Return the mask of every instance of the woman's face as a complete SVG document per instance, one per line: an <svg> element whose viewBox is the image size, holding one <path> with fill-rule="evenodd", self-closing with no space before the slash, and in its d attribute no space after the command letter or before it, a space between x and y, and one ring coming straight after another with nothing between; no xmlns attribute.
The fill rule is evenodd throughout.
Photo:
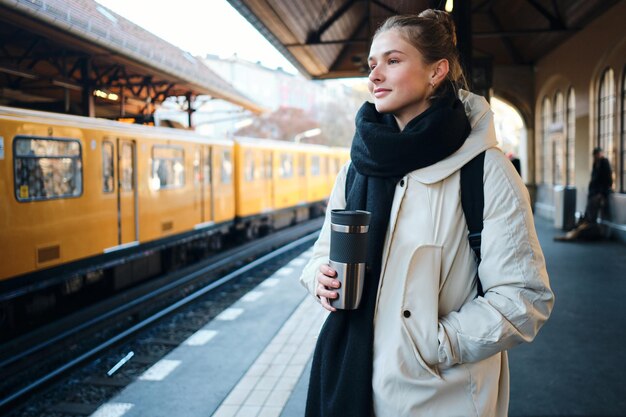
<svg viewBox="0 0 626 417"><path fill-rule="evenodd" d="M402 36L398 30L392 29L381 33L375 37L372 43L368 60L370 71L368 86L378 113L390 113L394 115L401 130L412 119L424 111L429 107L428 98L434 89L431 85L435 71L434 66L425 64L421 53Z"/></svg>

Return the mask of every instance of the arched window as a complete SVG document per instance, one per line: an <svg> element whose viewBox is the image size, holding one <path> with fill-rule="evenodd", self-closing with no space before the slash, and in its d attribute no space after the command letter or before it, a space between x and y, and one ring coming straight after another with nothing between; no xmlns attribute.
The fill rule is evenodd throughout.
<svg viewBox="0 0 626 417"><path fill-rule="evenodd" d="M561 91L557 91L554 98L554 107L553 122L550 129L550 136L552 144L552 177L554 185L564 185L566 173L565 146L564 130L565 126L565 105L563 95Z"/></svg>
<svg viewBox="0 0 626 417"><path fill-rule="evenodd" d="M610 68L603 73L599 86L598 109L598 138L597 145L603 148L605 156L608 158L612 168L615 168L616 152L613 141L614 131L615 105L616 100L614 74L613 70Z"/></svg>
<svg viewBox="0 0 626 417"><path fill-rule="evenodd" d="M626 66L623 72L621 98L622 102L621 127L621 141L620 145L621 149L620 174L620 185L619 189L621 193L626 193Z"/></svg>
<svg viewBox="0 0 626 417"><path fill-rule="evenodd" d="M550 100L546 97L545 97L542 104L541 133L541 145L539 150L539 183L550 184L552 183L550 176L551 170L551 148L549 131L549 127L551 120L551 109Z"/></svg>
<svg viewBox="0 0 626 417"><path fill-rule="evenodd" d="M575 185L575 95L574 88L572 87L568 90L567 107L566 144L566 165L567 163L566 172L567 177L566 182L567 185Z"/></svg>

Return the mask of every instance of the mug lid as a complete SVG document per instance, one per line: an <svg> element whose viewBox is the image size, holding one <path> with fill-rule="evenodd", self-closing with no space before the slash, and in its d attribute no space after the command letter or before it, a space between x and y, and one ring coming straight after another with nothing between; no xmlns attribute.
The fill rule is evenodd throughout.
<svg viewBox="0 0 626 417"><path fill-rule="evenodd" d="M331 224L350 226L365 226L369 225L370 221L371 214L369 211L359 210L333 209L331 212Z"/></svg>

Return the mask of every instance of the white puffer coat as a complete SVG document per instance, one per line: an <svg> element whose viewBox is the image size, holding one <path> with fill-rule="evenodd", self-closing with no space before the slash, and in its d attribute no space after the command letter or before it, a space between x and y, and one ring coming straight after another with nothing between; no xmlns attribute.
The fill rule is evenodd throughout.
<svg viewBox="0 0 626 417"><path fill-rule="evenodd" d="M509 386L506 350L522 342L531 342L550 314L554 298L550 289L544 259L536 233L527 190L513 166L496 146L493 116L486 99L461 90L460 95L473 130L462 147L452 155L434 165L411 172L398 182L393 201L382 261L382 269L374 322L375 329L373 374L374 408L377 417L432 416L436 417L507 416ZM467 227L460 200L460 168L485 149L484 188L485 208L479 274L486 296L478 298L474 280L477 264L467 238ZM345 207L346 165L338 176L329 201L328 212L312 258L306 266L300 280L314 297L319 265L328 262L330 239L330 209Z"/></svg>

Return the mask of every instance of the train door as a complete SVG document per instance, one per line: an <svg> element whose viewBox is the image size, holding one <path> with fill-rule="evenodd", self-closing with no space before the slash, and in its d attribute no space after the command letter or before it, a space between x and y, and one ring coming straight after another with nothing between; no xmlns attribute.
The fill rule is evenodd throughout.
<svg viewBox="0 0 626 417"><path fill-rule="evenodd" d="M202 156L203 147L197 144L193 149L192 169L193 181L193 219L191 219L194 225L198 225L204 222L205 211L204 194L204 190L203 167L202 163L203 161Z"/></svg>
<svg viewBox="0 0 626 417"><path fill-rule="evenodd" d="M118 153L118 188L118 240L120 245L133 243L138 241L138 204L137 187L136 164L136 141L117 139Z"/></svg>
<svg viewBox="0 0 626 417"><path fill-rule="evenodd" d="M266 201L268 201L268 209L272 209L275 207L274 194L274 188L275 182L273 176L273 151L270 149L268 149L263 151L263 168L265 181L264 182L266 188L265 190L267 197Z"/></svg>
<svg viewBox="0 0 626 417"><path fill-rule="evenodd" d="M306 163L308 154L300 153L298 156L298 179L299 187L298 194L299 192L298 203L301 204L307 202L307 193L309 185L308 183L307 168Z"/></svg>
<svg viewBox="0 0 626 417"><path fill-rule="evenodd" d="M213 195L212 161L212 148L208 146L202 146L202 190L203 212L203 222L214 222L215 216L215 209Z"/></svg>

